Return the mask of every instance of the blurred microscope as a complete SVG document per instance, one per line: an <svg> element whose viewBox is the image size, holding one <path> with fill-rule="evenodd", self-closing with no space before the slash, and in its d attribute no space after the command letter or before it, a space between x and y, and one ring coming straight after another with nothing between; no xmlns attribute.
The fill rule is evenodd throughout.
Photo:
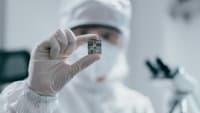
<svg viewBox="0 0 200 113"><path fill-rule="evenodd" d="M184 75L184 74L181 69L178 68L172 69L165 63L163 61L161 58L157 57L154 62L149 61L151 60L146 60L145 64L148 69L149 70L151 74L151 78L154 80L168 80L173 81L171 82L179 85L183 85L179 87L175 86L176 88L174 89L177 89L173 92L174 94L172 101L168 104L170 104L170 108L169 113L175 113L175 110L178 109L179 109L180 113L188 113L186 107L187 109L186 103L184 101L185 97L192 92L192 87L190 87L190 83L189 82L188 87L183 86L188 84L184 82L186 81L180 77ZM162 85L162 82L161 84L158 85Z"/></svg>

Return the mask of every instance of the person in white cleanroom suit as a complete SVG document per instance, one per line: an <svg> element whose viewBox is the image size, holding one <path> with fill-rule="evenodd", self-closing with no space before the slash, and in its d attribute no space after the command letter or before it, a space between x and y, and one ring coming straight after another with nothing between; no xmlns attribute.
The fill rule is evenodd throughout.
<svg viewBox="0 0 200 113"><path fill-rule="evenodd" d="M193 71L193 74L199 75L199 68L200 64L199 59L200 55L198 51L197 51L199 46L200 26L200 0L171 0L174 2L171 2L169 9L170 18L166 19L166 28L167 32L166 35L167 43L169 43L169 49L170 55L168 58L172 60L172 62L175 62L181 65L184 65L189 71ZM199 99L200 93L200 86L199 82L200 82L199 76L192 76L191 74L187 74L184 72L182 72L181 76L177 76L178 79L175 82L177 89L183 92L188 92L188 96L187 94L183 99L183 112L186 113L200 113L200 97ZM180 113L178 109L176 113Z"/></svg>
<svg viewBox="0 0 200 113"><path fill-rule="evenodd" d="M125 47L127 44L129 37L129 28L131 16L131 9L129 1L123 0L88 0L76 6L67 17L68 18L65 24L67 26L73 30L73 33L70 29L62 30L58 30L45 41L41 42L32 52L29 67L29 77L24 81L16 82L6 87L0 96L0 113L155 113L148 98L139 93L124 86L121 82L121 80L127 72L125 54ZM93 54L87 55L87 51L86 42L90 39L102 39L102 54Z"/></svg>

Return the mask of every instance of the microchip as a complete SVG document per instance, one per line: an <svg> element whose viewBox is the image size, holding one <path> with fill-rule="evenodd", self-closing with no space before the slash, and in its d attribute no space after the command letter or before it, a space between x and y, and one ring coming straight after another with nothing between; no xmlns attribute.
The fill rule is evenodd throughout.
<svg viewBox="0 0 200 113"><path fill-rule="evenodd" d="M101 52L101 40L94 39L90 39L88 42L88 54L97 54L95 53L100 54Z"/></svg>

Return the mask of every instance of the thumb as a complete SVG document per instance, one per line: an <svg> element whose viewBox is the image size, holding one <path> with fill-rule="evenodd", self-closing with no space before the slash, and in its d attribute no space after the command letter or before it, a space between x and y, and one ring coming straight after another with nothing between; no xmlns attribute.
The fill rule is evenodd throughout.
<svg viewBox="0 0 200 113"><path fill-rule="evenodd" d="M70 68L69 75L73 76L72 77L89 66L95 62L100 59L100 54L91 54L93 55L89 55L85 56L73 64L72 64Z"/></svg>
<svg viewBox="0 0 200 113"><path fill-rule="evenodd" d="M58 68L61 70L57 73L61 73L60 74L56 74L55 79L53 79L53 82L51 87L53 92L59 91L64 85L74 77L77 73L81 71L87 67L92 64L100 58L100 55L98 54L91 54L93 55L88 55L82 58L75 63L71 65L70 65L63 63L59 66L58 64Z"/></svg>

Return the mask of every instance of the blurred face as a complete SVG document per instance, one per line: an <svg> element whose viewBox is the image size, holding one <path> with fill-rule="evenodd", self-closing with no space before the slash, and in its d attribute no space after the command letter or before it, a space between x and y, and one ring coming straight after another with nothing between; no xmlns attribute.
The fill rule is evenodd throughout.
<svg viewBox="0 0 200 113"><path fill-rule="evenodd" d="M190 21L194 18L200 14L199 12L200 10L200 0L176 0L175 2L174 0L171 8L171 16L177 18L183 19L185 21Z"/></svg>
<svg viewBox="0 0 200 113"><path fill-rule="evenodd" d="M174 15L177 18L170 18L169 23L166 23L167 30L166 34L168 38L167 41L168 39L169 46L167 47L171 54L170 53L171 58L171 61L184 66L185 67L191 72L193 72L192 76L193 75L197 75L199 74L199 67L200 61L198 60L200 56L199 52L196 51L196 49L200 48L199 44L200 30L200 0L178 0L183 2L177 2L180 4L174 4L177 5L173 10L175 12ZM200 78L198 75L198 77L200 82Z"/></svg>
<svg viewBox="0 0 200 113"><path fill-rule="evenodd" d="M172 16L177 18L171 18L170 22L171 21L172 22L171 25L170 31L173 33L170 33L177 36L175 37L178 37L189 40L196 39L198 39L200 35L199 29L200 27L200 0L176 0L172 9L174 15Z"/></svg>
<svg viewBox="0 0 200 113"><path fill-rule="evenodd" d="M106 70L113 67L113 63L115 63L115 57L118 57L118 54L116 54L117 50L119 53L121 46L122 48L122 39L121 34L118 30L110 28L104 27L95 26L91 26L87 27L86 26L82 27L79 27L72 29L76 36L80 35L91 34L97 34L101 39L102 40L108 42L108 44L112 45L112 47L108 49L107 50L112 54L108 54L106 51L102 51L105 53L103 57L100 59L102 59L97 65L98 70L102 70ZM99 75L96 79L97 82L102 82L106 80L107 76L106 74L102 74L104 75ZM116 48L116 52L114 52L111 48L113 48L113 47ZM110 65L110 66L108 65L109 63ZM103 72L105 71L101 71Z"/></svg>
<svg viewBox="0 0 200 113"><path fill-rule="evenodd" d="M122 45L121 33L118 31L114 29L105 27L98 27L94 26L96 27L80 27L73 29L73 31L75 34L75 35L79 36L77 35L92 34L97 34L101 39L102 40L103 40L117 47L120 47L121 49Z"/></svg>

